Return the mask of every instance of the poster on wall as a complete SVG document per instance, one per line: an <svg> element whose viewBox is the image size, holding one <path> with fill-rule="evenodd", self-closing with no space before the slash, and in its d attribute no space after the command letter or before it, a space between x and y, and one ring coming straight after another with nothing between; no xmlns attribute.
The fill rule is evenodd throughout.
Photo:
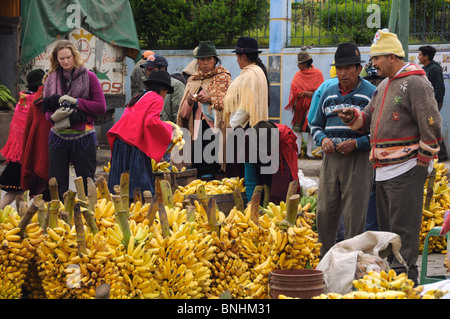
<svg viewBox="0 0 450 319"><path fill-rule="evenodd" d="M450 80L450 51L437 51L435 55L434 60L441 65L443 72L444 80ZM416 52L414 51L409 53L409 61L410 61L421 66L418 57L419 53L418 51Z"/></svg>

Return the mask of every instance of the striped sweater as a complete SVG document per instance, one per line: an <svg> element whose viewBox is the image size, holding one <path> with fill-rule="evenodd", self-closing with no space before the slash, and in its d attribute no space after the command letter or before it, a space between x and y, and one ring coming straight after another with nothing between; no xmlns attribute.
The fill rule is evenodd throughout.
<svg viewBox="0 0 450 319"><path fill-rule="evenodd" d="M433 89L424 72L418 65L410 64L394 77L384 79L377 88L370 103L363 111L357 110L353 119L346 124L354 130L370 132L370 141L371 147L370 158L375 168L389 165L402 163L414 157L423 162L430 162L439 150L439 143L441 139L441 118L434 95Z"/></svg>
<svg viewBox="0 0 450 319"><path fill-rule="evenodd" d="M317 145L321 146L323 138L328 137L334 142L335 146L346 140L355 139L357 143L357 151L368 151L370 148L368 132L363 133L357 132L351 129L346 125L342 121L335 113L330 113L334 110L346 107L353 107L362 110L367 106L376 87L369 82L360 78L359 82L354 90L343 96L339 89L339 84L335 84L327 88L322 94L317 111L311 123L311 130L314 140Z"/></svg>

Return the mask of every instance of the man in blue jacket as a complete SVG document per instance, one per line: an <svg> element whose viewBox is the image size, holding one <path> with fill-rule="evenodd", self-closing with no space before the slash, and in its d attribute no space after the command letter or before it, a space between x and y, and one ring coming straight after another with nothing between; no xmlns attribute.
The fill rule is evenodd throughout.
<svg viewBox="0 0 450 319"><path fill-rule="evenodd" d="M320 172L317 214L317 223L319 240L322 244L321 253L322 257L335 244L340 218L343 213L346 240L364 232L366 215L373 179L373 169L369 157L370 146L368 134L363 134L350 130L332 110L351 106L363 109L369 102L376 87L359 76L362 69L360 51L354 43L341 43L337 48L334 64L339 82L325 89L320 99L316 113L311 123L311 131L316 144L321 145L324 155Z"/></svg>

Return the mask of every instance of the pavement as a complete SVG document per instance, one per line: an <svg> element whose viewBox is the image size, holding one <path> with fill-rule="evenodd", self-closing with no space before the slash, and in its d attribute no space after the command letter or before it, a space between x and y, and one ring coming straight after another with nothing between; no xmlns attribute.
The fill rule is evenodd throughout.
<svg viewBox="0 0 450 319"><path fill-rule="evenodd" d="M427 276L447 276L448 279L450 279L450 274L447 270L445 266L445 260L446 255L439 253L433 253L428 255L427 266ZM304 176L318 182L319 178L320 167L323 162L319 159L302 159L304 158L298 160L298 168L303 172ZM420 255L417 263L419 267L419 279L422 269L422 255ZM450 160L444 163L448 170L447 175L450 181Z"/></svg>
<svg viewBox="0 0 450 319"><path fill-rule="evenodd" d="M445 265L446 254L433 253L428 255L427 272L428 276L447 276L450 280L450 273L447 273ZM319 159L298 159L298 168L303 172L304 176L318 182L320 169L322 161ZM110 149L106 146L100 146L97 151L97 173L103 172L103 166L107 166L110 158ZM75 175L74 169L71 167L70 178L70 188L75 189L73 182ZM420 255L417 263L419 267L419 279L422 268L422 255ZM6 165L4 162L0 162L0 173ZM444 163L449 170L450 171L450 161ZM450 172L448 175L450 181ZM2 190L2 196L4 193Z"/></svg>

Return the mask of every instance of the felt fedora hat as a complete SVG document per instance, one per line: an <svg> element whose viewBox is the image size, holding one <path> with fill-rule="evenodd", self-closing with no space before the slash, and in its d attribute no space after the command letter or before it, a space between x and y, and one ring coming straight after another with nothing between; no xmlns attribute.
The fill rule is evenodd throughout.
<svg viewBox="0 0 450 319"><path fill-rule="evenodd" d="M236 49L231 52L238 54L251 53L261 53L262 51L258 49L258 44L256 39L251 37L240 37L237 42L235 48Z"/></svg>
<svg viewBox="0 0 450 319"><path fill-rule="evenodd" d="M34 69L27 74L27 87L30 88L34 88L42 85L42 81L45 74L45 71L41 69Z"/></svg>
<svg viewBox="0 0 450 319"><path fill-rule="evenodd" d="M303 52L298 53L297 59L297 63L303 63L311 59L311 57L308 52L303 51Z"/></svg>
<svg viewBox="0 0 450 319"><path fill-rule="evenodd" d="M333 66L339 66L356 64L360 64L366 62L362 60L361 59L361 55L359 49L356 44L348 42L344 43L339 44L334 56L334 63L330 65Z"/></svg>
<svg viewBox="0 0 450 319"><path fill-rule="evenodd" d="M217 56L216 48L212 41L211 41L207 40L209 41L204 41L200 42L198 46L194 55L195 58L209 57L213 57Z"/></svg>
<svg viewBox="0 0 450 319"><path fill-rule="evenodd" d="M167 90L168 88L168 94L172 94L174 92L174 88L171 85L171 79L170 75L167 71L159 69L156 69L151 72L149 76L144 82L144 84L148 86L148 85L153 83L163 85Z"/></svg>

